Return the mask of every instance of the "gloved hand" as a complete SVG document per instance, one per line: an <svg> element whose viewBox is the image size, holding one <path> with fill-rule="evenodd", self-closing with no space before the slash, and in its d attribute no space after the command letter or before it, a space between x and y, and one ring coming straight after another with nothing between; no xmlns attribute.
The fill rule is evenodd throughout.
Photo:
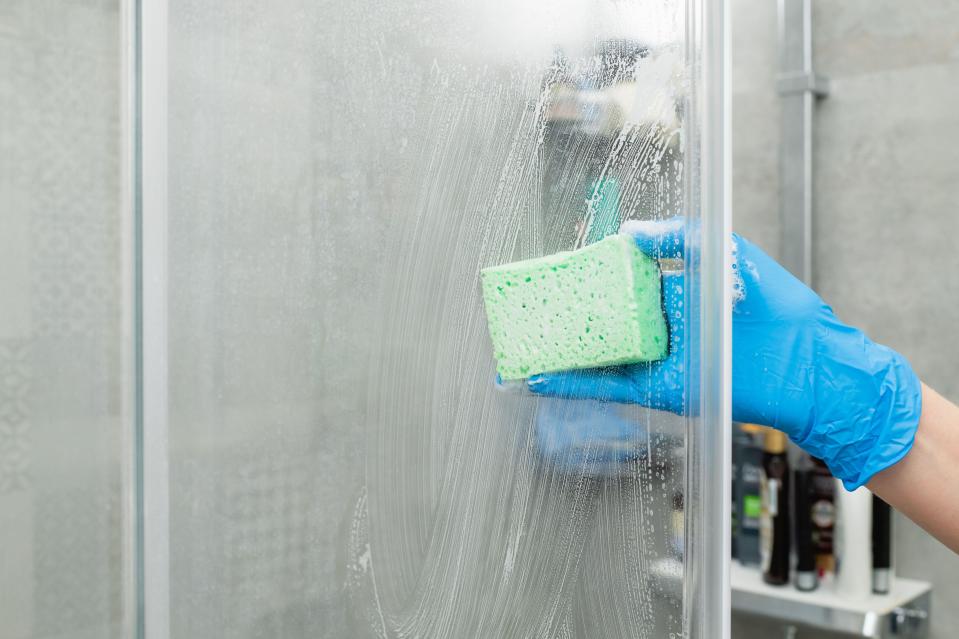
<svg viewBox="0 0 959 639"><path fill-rule="evenodd" d="M868 482L873 475L898 462L912 447L921 411L921 383L905 359L895 351L873 342L860 331L842 323L818 296L753 244L733 233L735 274L732 339L732 416L735 421L768 425L783 431L804 450L825 462L850 491ZM530 391L542 395L636 403L680 413L685 405L684 349L681 275L663 275L664 308L670 325L670 355L660 362L612 368L544 374L528 379ZM626 224L622 230L633 233L641 250L655 257L681 257L685 244L685 223L679 218L667 221Z"/></svg>
<svg viewBox="0 0 959 639"><path fill-rule="evenodd" d="M553 468L563 473L600 477L612 477L623 471L629 461L643 456L646 451L648 436L641 419L637 419L638 408L616 403L589 400L568 400L553 398L542 401L537 408L535 434L538 451Z"/></svg>

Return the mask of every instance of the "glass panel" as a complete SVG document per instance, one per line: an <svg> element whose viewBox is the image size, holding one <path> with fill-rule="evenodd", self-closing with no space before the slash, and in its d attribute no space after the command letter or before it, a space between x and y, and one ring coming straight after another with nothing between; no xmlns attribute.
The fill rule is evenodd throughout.
<svg viewBox="0 0 959 639"><path fill-rule="evenodd" d="M479 268L584 245L615 231L624 220L665 218L681 213L695 198L696 137L690 135L685 0L449 3L441 0L335 3L286 0L279 2L170 2L169 101L170 624L173 637L683 637L684 507L687 419L636 405L542 399L494 388L494 365L478 283Z"/></svg>
<svg viewBox="0 0 959 639"><path fill-rule="evenodd" d="M130 636L131 588L128 487L131 380L129 373L129 227L121 203L121 50L119 1L73 2L6 0L0 4L0 635L18 639L58 637L97 638Z"/></svg>

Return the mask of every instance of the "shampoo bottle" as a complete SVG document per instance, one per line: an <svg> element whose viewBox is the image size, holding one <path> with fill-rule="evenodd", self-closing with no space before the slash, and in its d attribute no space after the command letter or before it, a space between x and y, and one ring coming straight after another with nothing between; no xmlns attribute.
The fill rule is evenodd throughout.
<svg viewBox="0 0 959 639"><path fill-rule="evenodd" d="M797 559L796 566L795 585L798 590L805 591L814 590L818 584L818 577L816 569L816 554L813 539L813 526L812 489L811 485L813 462L804 452L798 459L793 481L795 511L794 509L795 546Z"/></svg>
<svg viewBox="0 0 959 639"><path fill-rule="evenodd" d="M762 572L764 581L772 585L784 585L789 582L790 544L789 467L786 452L786 435L778 431L768 428L765 432L763 455L761 491L762 500L761 541Z"/></svg>
<svg viewBox="0 0 959 639"><path fill-rule="evenodd" d="M891 507L878 496L873 495L872 532L872 558L873 562L872 583L872 592L878 594L888 594L892 575L891 556L891 524L892 518Z"/></svg>

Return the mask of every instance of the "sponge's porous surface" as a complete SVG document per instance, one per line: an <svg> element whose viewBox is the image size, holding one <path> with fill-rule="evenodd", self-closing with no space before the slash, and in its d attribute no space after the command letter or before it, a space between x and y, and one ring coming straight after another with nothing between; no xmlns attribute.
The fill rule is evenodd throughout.
<svg viewBox="0 0 959 639"><path fill-rule="evenodd" d="M504 380L522 379L538 373L658 360L668 355L668 334L661 301L661 277L658 263L640 251L633 239L626 235L613 235L579 250L483 269L481 273L482 288L488 323L499 375Z"/></svg>

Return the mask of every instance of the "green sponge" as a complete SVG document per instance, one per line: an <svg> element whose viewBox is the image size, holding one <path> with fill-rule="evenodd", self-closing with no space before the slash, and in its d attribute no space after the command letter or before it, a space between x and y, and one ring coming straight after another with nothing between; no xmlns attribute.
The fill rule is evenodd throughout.
<svg viewBox="0 0 959 639"><path fill-rule="evenodd" d="M651 361L665 358L668 350L667 327L662 308L660 270L657 262L641 252L628 235L613 235L579 250L483 269L481 273L483 297L499 375L504 380L520 379L543 372Z"/></svg>

